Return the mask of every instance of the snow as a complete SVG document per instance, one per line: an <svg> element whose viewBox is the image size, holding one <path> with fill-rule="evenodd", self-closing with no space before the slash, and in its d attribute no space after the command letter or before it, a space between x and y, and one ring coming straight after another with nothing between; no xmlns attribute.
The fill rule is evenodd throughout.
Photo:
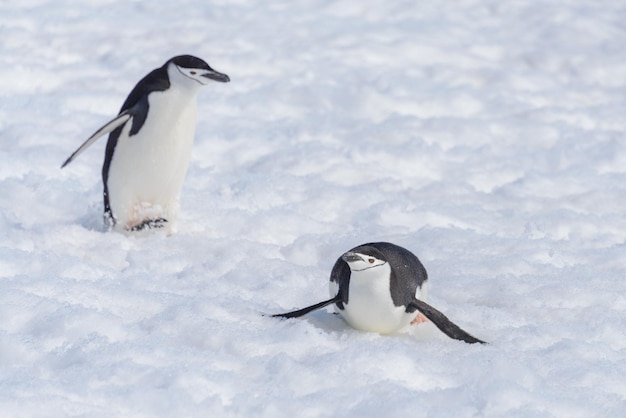
<svg viewBox="0 0 626 418"><path fill-rule="evenodd" d="M0 4L0 409L8 417L358 416L467 417L617 417L626 415L626 135L626 2L598 0L329 1L188 1L181 2L6 0ZM200 92L195 145L182 196L178 234L131 237L105 231L102 222L100 171L105 140L99 141L63 171L58 166L98 127L115 115L133 85L150 70L182 52L197 55L231 77L231 84L212 83ZM419 255L430 275L429 302L473 335L491 342L484 347L447 339L431 324L422 324L403 334L384 336L353 330L328 308L299 319L281 321L263 315L304 307L328 297L328 275L338 255L359 244L383 240L404 246Z"/></svg>

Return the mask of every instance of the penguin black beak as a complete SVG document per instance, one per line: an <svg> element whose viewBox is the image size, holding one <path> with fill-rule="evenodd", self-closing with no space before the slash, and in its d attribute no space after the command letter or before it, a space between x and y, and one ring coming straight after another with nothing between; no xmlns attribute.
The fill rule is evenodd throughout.
<svg viewBox="0 0 626 418"><path fill-rule="evenodd" d="M363 259L358 255L352 252L348 252L344 254L341 257L345 262L350 263L350 262L363 261Z"/></svg>
<svg viewBox="0 0 626 418"><path fill-rule="evenodd" d="M215 81L222 82L230 82L230 79L228 75L218 72L214 70L210 70L208 73L204 74L201 76Z"/></svg>

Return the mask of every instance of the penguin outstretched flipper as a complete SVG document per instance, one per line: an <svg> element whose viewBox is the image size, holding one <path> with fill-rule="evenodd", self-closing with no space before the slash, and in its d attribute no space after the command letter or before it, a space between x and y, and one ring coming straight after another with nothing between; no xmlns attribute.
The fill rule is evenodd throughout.
<svg viewBox="0 0 626 418"><path fill-rule="evenodd" d="M406 312L413 312L417 310L425 316L446 335L451 338L463 341L470 344L478 343L487 344L486 342L474 337L449 320L444 314L430 305L418 299L414 299L407 307Z"/></svg>
<svg viewBox="0 0 626 418"><path fill-rule="evenodd" d="M100 128L91 136L75 151L70 156L60 167L63 168L75 159L79 155L91 145L99 138L104 135L109 133L128 122L132 117L131 109L125 111L120 113L117 117L108 122Z"/></svg>
<svg viewBox="0 0 626 418"><path fill-rule="evenodd" d="M306 314L315 310L320 309L333 303L336 303L342 301L339 294L334 297L328 300L312 305L311 306L294 311L280 314L275 314L271 317L290 318L295 318L300 317Z"/></svg>

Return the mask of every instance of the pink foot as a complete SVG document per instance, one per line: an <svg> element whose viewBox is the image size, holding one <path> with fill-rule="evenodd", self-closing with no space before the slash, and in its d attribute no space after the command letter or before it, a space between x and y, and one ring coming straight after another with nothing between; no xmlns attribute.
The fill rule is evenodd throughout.
<svg viewBox="0 0 626 418"><path fill-rule="evenodd" d="M418 315L412 320L410 324L413 325L421 323L428 322L428 320L422 313L418 313Z"/></svg>

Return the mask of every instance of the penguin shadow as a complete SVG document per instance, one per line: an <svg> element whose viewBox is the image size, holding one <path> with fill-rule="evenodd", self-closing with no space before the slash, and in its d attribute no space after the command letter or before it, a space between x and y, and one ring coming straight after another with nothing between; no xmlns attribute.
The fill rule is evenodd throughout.
<svg viewBox="0 0 626 418"><path fill-rule="evenodd" d="M303 317L287 319L273 318L272 319L279 322L292 323L301 322L305 322L319 329L329 333L340 333L348 331L353 331L354 329L347 324L343 319L340 314L331 310L319 310L310 313ZM264 316L272 317L272 314L267 314Z"/></svg>
<svg viewBox="0 0 626 418"><path fill-rule="evenodd" d="M357 330L349 325L341 316L338 312L334 312L330 310L318 310L301 317L288 319L272 318L272 314L264 313L263 316L289 324L294 324L297 322L303 322L308 324L325 333L345 335L354 333L361 334L376 335L387 338L395 338L406 339L418 342L426 342L433 341L444 342L450 338L443 334L431 321L409 326L406 330L388 334Z"/></svg>
<svg viewBox="0 0 626 418"><path fill-rule="evenodd" d="M88 231L104 233L109 232L111 228L105 223L103 212L101 205L93 204L89 206L88 211L77 219L74 223L79 225Z"/></svg>
<svg viewBox="0 0 626 418"><path fill-rule="evenodd" d="M449 337L444 334L439 330L435 324L430 321L410 326L405 333L399 333L398 336L405 336L415 341L421 342L436 341L448 341Z"/></svg>

